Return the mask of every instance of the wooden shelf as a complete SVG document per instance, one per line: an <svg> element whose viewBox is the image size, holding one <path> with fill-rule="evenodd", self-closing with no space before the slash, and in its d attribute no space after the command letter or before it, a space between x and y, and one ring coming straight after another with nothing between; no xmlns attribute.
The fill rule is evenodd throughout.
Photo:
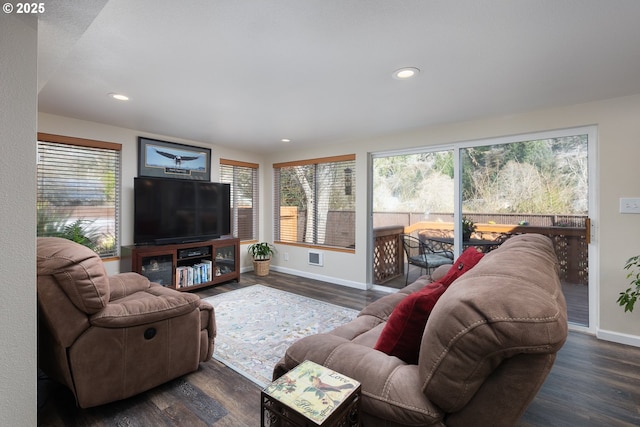
<svg viewBox="0 0 640 427"><path fill-rule="evenodd" d="M189 291L233 280L239 281L240 277L239 263L240 259L239 253L240 243L239 238L221 238L207 241L179 244L157 245L146 245L142 246L130 245L121 247L121 272L134 271L147 277L151 281L179 291ZM177 269L181 267L191 267L196 277L187 283L192 284L180 286L177 279ZM207 272L211 279L203 278ZM209 264L200 268L201 264Z"/></svg>

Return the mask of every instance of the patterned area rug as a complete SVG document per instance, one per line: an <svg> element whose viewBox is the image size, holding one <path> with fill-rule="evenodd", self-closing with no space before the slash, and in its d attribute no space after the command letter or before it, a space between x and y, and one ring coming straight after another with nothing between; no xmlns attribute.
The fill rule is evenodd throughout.
<svg viewBox="0 0 640 427"><path fill-rule="evenodd" d="M270 383L274 366L293 342L305 336L329 331L357 317L358 311L331 304L260 285L259 284L204 299L214 306L217 331L215 342L214 358L262 387Z"/></svg>

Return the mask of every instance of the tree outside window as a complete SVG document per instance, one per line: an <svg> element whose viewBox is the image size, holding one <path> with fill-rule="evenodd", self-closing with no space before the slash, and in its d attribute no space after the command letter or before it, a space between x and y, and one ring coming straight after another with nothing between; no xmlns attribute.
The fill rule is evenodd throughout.
<svg viewBox="0 0 640 427"><path fill-rule="evenodd" d="M274 165L275 177L275 195L277 210L275 217L276 231L276 241L355 249L355 155L336 157L278 164Z"/></svg>

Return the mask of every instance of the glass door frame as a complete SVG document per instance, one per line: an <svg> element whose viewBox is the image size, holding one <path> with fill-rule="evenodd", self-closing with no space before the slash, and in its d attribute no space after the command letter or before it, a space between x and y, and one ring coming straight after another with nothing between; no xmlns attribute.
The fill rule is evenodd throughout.
<svg viewBox="0 0 640 427"><path fill-rule="evenodd" d="M368 158L368 201L367 205L368 213L368 222L367 245L369 254L373 254L373 159L406 154L414 154L452 150L454 162L454 253L456 257L462 252L462 228L455 225L461 223L462 215L462 194L461 153L463 149L468 148L513 143L534 140L587 134L588 202L589 230L586 231L590 237L588 248L588 269L589 273L588 294L589 326L570 323L570 329L594 333L599 326L599 272L598 227L599 221L597 208L599 196L596 183L597 157L597 129L595 125L555 130L527 133L465 141L449 144L418 147L407 149L393 150L369 153ZM367 257L367 273L368 287L372 288L373 266L372 257Z"/></svg>

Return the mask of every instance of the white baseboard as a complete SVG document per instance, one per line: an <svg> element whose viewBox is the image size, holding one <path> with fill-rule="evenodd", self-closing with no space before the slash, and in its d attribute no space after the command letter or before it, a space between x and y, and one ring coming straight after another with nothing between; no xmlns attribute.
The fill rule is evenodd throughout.
<svg viewBox="0 0 640 427"><path fill-rule="evenodd" d="M613 331L603 330L599 329L596 333L596 338L617 343L631 346L640 347L640 336L631 335Z"/></svg>
<svg viewBox="0 0 640 427"><path fill-rule="evenodd" d="M362 290L371 290L392 293L396 292L398 289L388 287L374 284L369 287L364 283L349 281L333 277L304 272L279 266L271 266L270 268L276 271L297 276L318 280L331 283ZM252 272L253 268L250 266L245 266L240 269L241 273Z"/></svg>
<svg viewBox="0 0 640 427"><path fill-rule="evenodd" d="M270 266L275 271L316 280L327 282L361 290L367 290L367 284L365 283L358 282L346 280L330 276L321 275L302 271L298 270L290 269L279 266Z"/></svg>

